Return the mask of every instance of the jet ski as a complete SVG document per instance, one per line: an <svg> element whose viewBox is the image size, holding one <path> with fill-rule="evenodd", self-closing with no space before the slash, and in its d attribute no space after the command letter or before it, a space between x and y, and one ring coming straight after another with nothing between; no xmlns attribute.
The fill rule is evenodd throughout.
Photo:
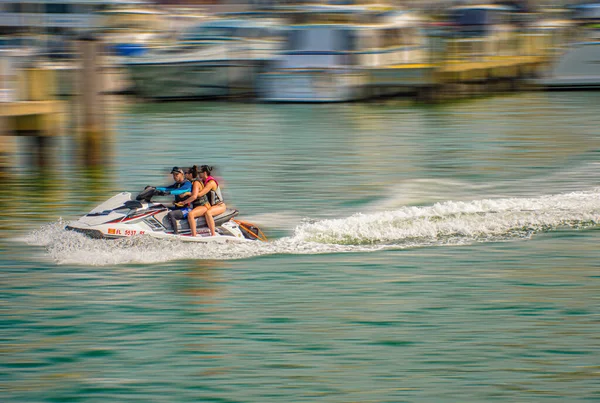
<svg viewBox="0 0 600 403"><path fill-rule="evenodd" d="M82 217L66 226L66 229L82 233L92 238L113 239L124 238L139 235L146 235L163 239L180 239L184 241L197 242L259 241L267 241L261 230L253 224L235 219L239 212L234 209L227 209L224 213L214 217L216 235L212 236L204 218L199 216L196 220L197 224L197 236L192 237L187 219L177 220L178 234L174 233L167 215L170 210L168 205L151 201L152 197L161 194L153 187L147 187L134 198L130 192L119 193L98 206Z"/></svg>

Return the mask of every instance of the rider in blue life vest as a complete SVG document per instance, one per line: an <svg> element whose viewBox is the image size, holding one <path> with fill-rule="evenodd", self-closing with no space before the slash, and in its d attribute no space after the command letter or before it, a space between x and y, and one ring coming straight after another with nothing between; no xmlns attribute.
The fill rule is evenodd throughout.
<svg viewBox="0 0 600 403"><path fill-rule="evenodd" d="M175 196L174 204L180 202L182 199L181 195L192 191L192 183L184 177L184 170L178 167L173 167L171 172L175 181L175 183L167 187L157 187L156 189L158 195L165 195L170 194Z"/></svg>

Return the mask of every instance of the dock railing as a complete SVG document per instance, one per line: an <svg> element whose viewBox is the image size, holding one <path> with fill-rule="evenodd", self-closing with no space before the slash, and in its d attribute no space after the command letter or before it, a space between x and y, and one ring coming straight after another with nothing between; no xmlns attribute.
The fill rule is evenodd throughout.
<svg viewBox="0 0 600 403"><path fill-rule="evenodd" d="M431 63L441 67L450 64L471 63L475 62L490 63L495 61L522 60L533 58L546 59L556 52L559 47L558 43L565 43L557 31L535 29L525 27L519 30L494 32L486 35L467 35L451 30L432 30L428 31L429 49L429 59Z"/></svg>

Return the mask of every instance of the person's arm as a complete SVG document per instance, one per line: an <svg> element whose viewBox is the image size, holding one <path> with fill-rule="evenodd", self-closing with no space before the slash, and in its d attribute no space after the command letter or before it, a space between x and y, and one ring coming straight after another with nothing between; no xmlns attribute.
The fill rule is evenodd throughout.
<svg viewBox="0 0 600 403"><path fill-rule="evenodd" d="M211 180L206 184L202 190L198 193L197 197L200 197L205 195L212 190L215 190L212 188L216 188L216 186L217 186L215 181Z"/></svg>
<svg viewBox="0 0 600 403"><path fill-rule="evenodd" d="M187 181L182 185L182 186L176 189L170 190L170 194L173 195L180 195L184 193L191 192L192 190L192 186L191 182Z"/></svg>
<svg viewBox="0 0 600 403"><path fill-rule="evenodd" d="M169 192L176 187L176 183L175 183L171 185L166 187L156 187L156 190L164 192Z"/></svg>
<svg viewBox="0 0 600 403"><path fill-rule="evenodd" d="M184 200L180 202L181 205L185 205L190 203L197 199L198 195L199 189L202 185L199 181L195 181L192 187L192 192L191 196Z"/></svg>
<svg viewBox="0 0 600 403"><path fill-rule="evenodd" d="M164 192L167 194L176 195L182 194L187 192L191 192L191 183L187 180L181 187L177 188L177 183L174 183L174 184L167 187L157 187L156 190Z"/></svg>

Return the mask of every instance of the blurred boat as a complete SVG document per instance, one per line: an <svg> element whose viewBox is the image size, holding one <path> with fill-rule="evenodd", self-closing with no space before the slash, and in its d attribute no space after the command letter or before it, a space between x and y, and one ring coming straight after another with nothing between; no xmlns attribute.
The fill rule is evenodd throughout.
<svg viewBox="0 0 600 403"><path fill-rule="evenodd" d="M6 35L0 36L0 50L7 54L11 54L11 57L20 58L24 60L34 58L42 52L43 41L39 36L20 34L13 35Z"/></svg>
<svg viewBox="0 0 600 403"><path fill-rule="evenodd" d="M496 58L503 58L517 56L519 51L517 26L523 22L516 16L522 13L516 11L514 7L495 4L463 4L449 8L446 12L445 22L447 57L452 61L484 61Z"/></svg>
<svg viewBox="0 0 600 403"><path fill-rule="evenodd" d="M412 63L424 63L426 56L426 39L420 28L420 20L414 13L406 12L392 6L370 5L352 5L307 4L300 6L281 6L277 9L289 18L285 48L260 76L260 96L263 101L286 102L338 102L362 99L370 96L372 86L378 84L376 80L385 72L400 73L392 70L398 65Z"/></svg>
<svg viewBox="0 0 600 403"><path fill-rule="evenodd" d="M256 77L257 73L266 60L271 59L280 45L279 34L279 22L275 19L229 19L217 18L197 25L183 32L176 44L153 48L142 54L122 59L122 65L127 68L137 94L150 99L214 97L249 94L254 91Z"/></svg>
<svg viewBox="0 0 600 403"><path fill-rule="evenodd" d="M100 34L112 53L119 56L142 55L147 49L156 46L162 46L170 42L183 31L206 19L206 15L187 8L180 8L160 9L152 7L148 4L140 5L129 5L112 6L97 13L101 18L101 25Z"/></svg>
<svg viewBox="0 0 600 403"><path fill-rule="evenodd" d="M98 28L96 12L105 8L116 4L141 3L141 0L74 0L62 1L42 0L10 1L2 0L0 4L0 30L34 31L49 34L55 34L78 33L82 31Z"/></svg>
<svg viewBox="0 0 600 403"><path fill-rule="evenodd" d="M169 22L170 15L166 11L157 9L146 3L139 4L118 4L109 6L98 12L100 28L98 32L102 39L106 53L103 59L102 71L105 78L103 82L104 90L109 93L126 93L131 91L132 83L127 77L126 70L119 64L122 58L144 54L153 47L162 46L167 43L172 35L172 28Z"/></svg>
<svg viewBox="0 0 600 403"><path fill-rule="evenodd" d="M100 15L105 11L118 7L145 4L146 0L77 0L59 1L43 0L9 1L1 0L0 5L0 32L6 33L17 32L27 32L34 33L40 36L45 57L66 58L70 57L72 53L68 41L85 33L102 31L104 20Z"/></svg>
<svg viewBox="0 0 600 403"><path fill-rule="evenodd" d="M550 89L573 89L600 88L600 3L596 4L584 4L573 6L573 20L578 26L578 35L579 40L565 43L551 60L549 66L539 78L532 81L537 84Z"/></svg>
<svg viewBox="0 0 600 403"><path fill-rule="evenodd" d="M166 13L152 8L134 7L130 6L112 7L99 12L102 27L100 33L110 53L119 56L127 56L141 54L147 50L147 48L161 41L167 34Z"/></svg>

